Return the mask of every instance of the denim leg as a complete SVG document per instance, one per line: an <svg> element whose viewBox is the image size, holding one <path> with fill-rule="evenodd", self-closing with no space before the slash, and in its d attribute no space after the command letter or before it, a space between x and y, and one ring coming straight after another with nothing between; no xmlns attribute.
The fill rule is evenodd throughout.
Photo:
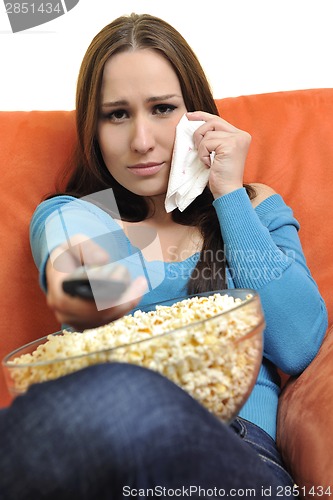
<svg viewBox="0 0 333 500"><path fill-rule="evenodd" d="M175 489L180 487L185 492L182 496L187 496L189 486L206 489L223 488L227 493L233 488L254 488L258 498L262 489L280 484L274 475L253 449L241 440L229 427L224 425L176 385L153 371L119 362L91 367L53 381L32 386L26 395L16 398L11 407L0 412L1 453L0 458L0 500L85 500L124 499L124 487L139 489L162 487ZM197 494L191 489L192 498L217 498L217 494Z"/></svg>
<svg viewBox="0 0 333 500"><path fill-rule="evenodd" d="M291 487L295 484L291 476L285 467L280 454L272 437L260 428L251 422L239 417L237 417L230 426L242 440L250 445L257 453L261 460L263 460L273 472L278 481L282 491L289 491L287 487Z"/></svg>

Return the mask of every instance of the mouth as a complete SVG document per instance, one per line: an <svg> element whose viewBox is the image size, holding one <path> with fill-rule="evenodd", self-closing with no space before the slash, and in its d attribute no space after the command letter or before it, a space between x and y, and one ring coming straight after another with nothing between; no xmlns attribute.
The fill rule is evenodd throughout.
<svg viewBox="0 0 333 500"><path fill-rule="evenodd" d="M140 176L146 176L153 175L157 173L161 170L164 165L164 162L158 163L154 162L150 162L148 163L142 163L129 166L128 165L128 169L135 175Z"/></svg>

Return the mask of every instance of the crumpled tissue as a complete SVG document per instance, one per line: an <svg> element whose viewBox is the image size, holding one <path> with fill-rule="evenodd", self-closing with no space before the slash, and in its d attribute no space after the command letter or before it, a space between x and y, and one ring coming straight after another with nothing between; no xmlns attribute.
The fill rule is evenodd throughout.
<svg viewBox="0 0 333 500"><path fill-rule="evenodd" d="M182 212L191 204L194 199L202 193L208 182L209 174L209 168L202 163L198 156L193 139L193 134L198 127L205 123L204 121L189 121L185 114L181 119L177 126L169 179L167 192L165 202L165 208L168 213L177 208Z"/></svg>

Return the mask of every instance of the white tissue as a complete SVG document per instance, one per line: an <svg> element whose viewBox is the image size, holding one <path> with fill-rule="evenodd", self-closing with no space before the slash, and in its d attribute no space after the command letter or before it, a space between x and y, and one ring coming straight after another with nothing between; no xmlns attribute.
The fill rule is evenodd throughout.
<svg viewBox="0 0 333 500"><path fill-rule="evenodd" d="M165 202L165 208L168 213L177 208L183 212L193 200L202 193L208 182L209 170L199 159L194 145L193 134L196 129L205 122L203 121L189 121L185 114L181 119L176 128L176 134L172 159L168 187Z"/></svg>

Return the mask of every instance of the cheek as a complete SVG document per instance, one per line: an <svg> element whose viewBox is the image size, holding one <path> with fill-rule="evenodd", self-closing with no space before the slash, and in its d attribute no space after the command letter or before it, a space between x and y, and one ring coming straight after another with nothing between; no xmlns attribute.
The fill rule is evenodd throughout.
<svg viewBox="0 0 333 500"><path fill-rule="evenodd" d="M176 127L179 121L178 119L173 125L166 130L163 130L163 132L161 135L161 140L162 142L167 148L172 150L174 145L175 138L176 132Z"/></svg>
<svg viewBox="0 0 333 500"><path fill-rule="evenodd" d="M125 141L118 138L116 133L112 133L112 140L111 135L107 129L102 127L98 132L97 138L101 152L105 162L108 167L108 161L116 157L117 158L122 155L123 150L125 149L124 145Z"/></svg>

